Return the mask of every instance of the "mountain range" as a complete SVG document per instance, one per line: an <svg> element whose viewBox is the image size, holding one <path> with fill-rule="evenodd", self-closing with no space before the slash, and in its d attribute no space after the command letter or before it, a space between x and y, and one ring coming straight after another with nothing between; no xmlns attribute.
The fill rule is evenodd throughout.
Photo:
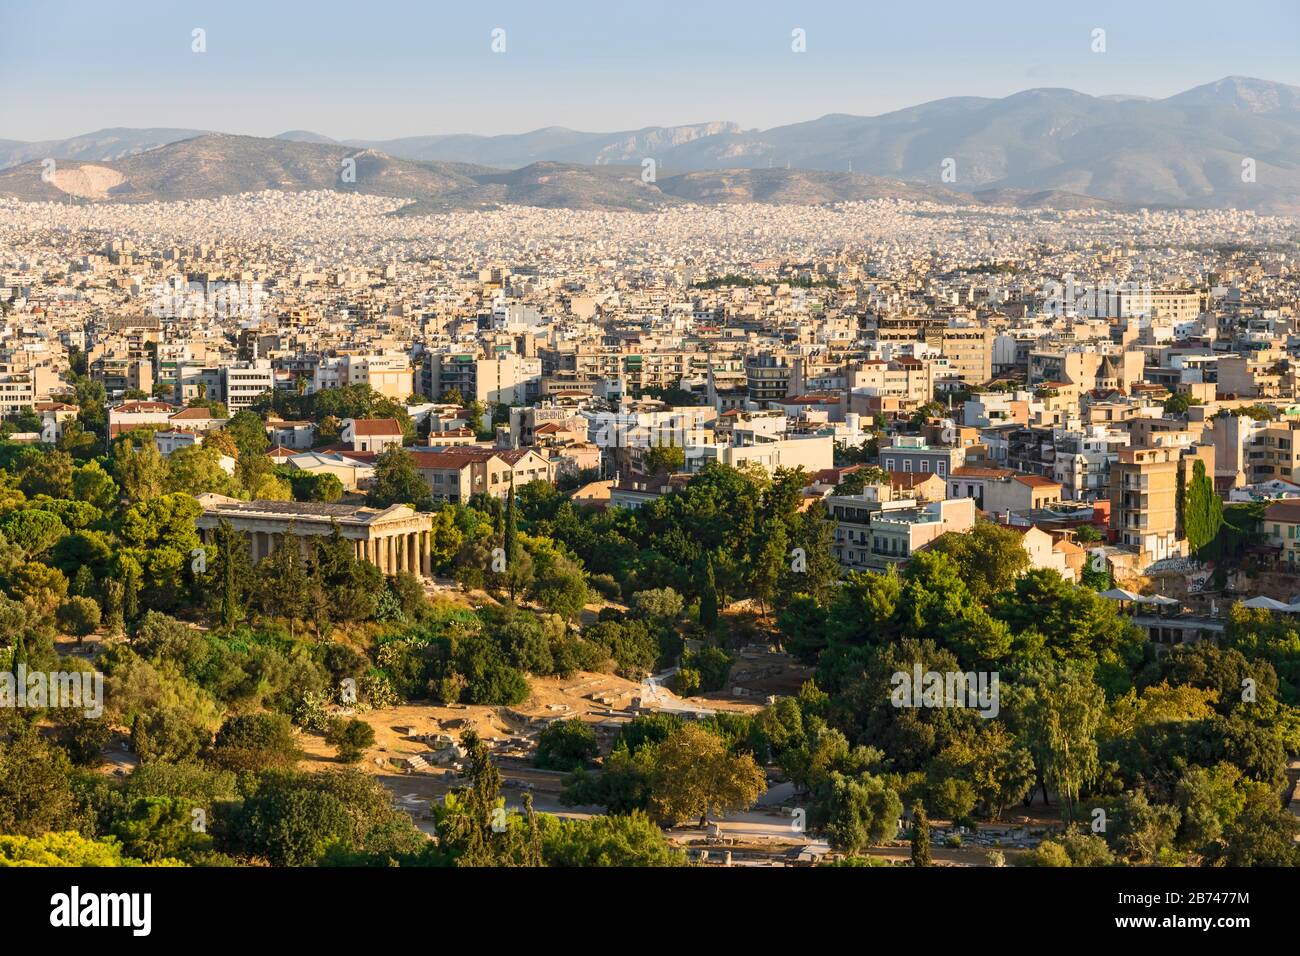
<svg viewBox="0 0 1300 956"><path fill-rule="evenodd" d="M298 129L267 139L176 129L108 129L66 140L31 143L0 140L0 193L32 199L68 196L125 201L213 196L253 190L335 188L412 199L408 212L474 207L506 202L569 208L650 209L683 202L817 203L888 196L949 202L995 202L1029 206L1145 206L1228 207L1297 215L1300 207L1300 88L1246 77L1230 77L1165 98L1091 96L1065 89L1032 89L1002 98L951 97L873 117L838 114L765 130L746 130L728 121L593 134L556 127L503 136L452 135L341 141ZM59 167L53 184L34 176L48 157ZM338 171L348 157L356 163L356 182L343 182ZM655 182L642 182L642 162L655 160Z"/></svg>

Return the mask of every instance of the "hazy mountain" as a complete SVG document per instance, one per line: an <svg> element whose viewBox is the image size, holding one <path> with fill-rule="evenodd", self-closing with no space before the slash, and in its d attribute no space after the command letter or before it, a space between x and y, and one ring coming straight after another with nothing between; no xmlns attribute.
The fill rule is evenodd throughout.
<svg viewBox="0 0 1300 956"><path fill-rule="evenodd" d="M735 203L752 202L807 205L885 198L954 203L969 203L972 197L935 186L926 186L857 173L815 171L795 169L734 169L691 172L663 178L659 184L661 191L669 195L692 203Z"/></svg>
<svg viewBox="0 0 1300 956"><path fill-rule="evenodd" d="M1163 102L1181 106L1220 106L1253 113L1273 113L1300 110L1300 88L1253 78L1232 76L1213 83L1203 85L1173 96Z"/></svg>
<svg viewBox="0 0 1300 956"><path fill-rule="evenodd" d="M38 161L0 171L0 193L28 200L153 201L206 198L272 189L288 191L326 189L387 196L414 200L400 212L404 215L511 204L558 208L644 211L685 203L759 202L813 204L884 197L959 202L971 199L953 191L856 174L799 170L717 170L660 176L657 182L645 182L641 165L584 165L543 162L508 171L464 163L421 162L397 159L372 149L281 139L205 134L111 162L59 161L52 183L41 177L45 167Z"/></svg>
<svg viewBox="0 0 1300 956"><path fill-rule="evenodd" d="M111 162L99 163L59 162L53 183L43 181L39 161L0 171L0 193L27 199L62 199L69 195L99 200L144 201L205 198L273 189L292 191L330 189L415 199L430 197L476 184L465 174L478 168L436 163L417 163L394 159L376 151L343 146L219 134L205 134ZM355 182L347 181L354 168Z"/></svg>
<svg viewBox="0 0 1300 956"><path fill-rule="evenodd" d="M396 157L415 160L455 161L514 168L541 161L594 165L629 163L639 164L644 158L702 138L741 132L735 123L715 122L671 127L651 127L639 130L608 133L581 132L560 127L549 127L525 133L494 136L463 135L459 134L407 138L381 141L347 140L348 144L374 148Z"/></svg>
<svg viewBox="0 0 1300 956"><path fill-rule="evenodd" d="M276 135L274 138L284 140L325 144L337 144L337 141L330 138L314 132L305 130L290 130Z"/></svg>
<svg viewBox="0 0 1300 956"><path fill-rule="evenodd" d="M93 195L133 198L156 194L217 195L240 188L335 188L332 166L360 148L376 168L374 181L355 188L421 200L420 208L519 202L580 208L637 208L676 201L821 202L860 196L918 194L933 196L972 195L975 201L1071 207L1094 205L1233 207L1300 215L1300 88L1256 79L1230 77L1159 100L1129 96L1094 97L1065 89L1031 89L1004 98L952 97L874 117L837 114L763 131L718 122L599 134L552 127L506 136L450 135L339 143L310 131L289 131L270 141L245 137L208 137L186 130L109 130L48 144L0 141L0 162L28 163L48 157L114 165L111 173L91 173L65 184ZM226 169L193 146L172 155L177 139L232 152L232 164L248 163L247 170ZM34 190L22 169L0 174L12 194ZM655 189L640 182L640 164L652 157L661 175ZM299 156L296 146L332 151ZM834 173L811 178L779 173ZM269 147L237 144L281 144L284 153Z"/></svg>
<svg viewBox="0 0 1300 956"><path fill-rule="evenodd" d="M1001 99L960 98L937 101L877 117L829 116L814 121L762 131L705 138L673 149L659 157L662 163L678 168L779 164L812 169L847 169L907 180L942 184L946 159L955 179L945 184L957 189L1057 190L1125 204L1247 207L1292 212L1300 210L1300 112L1295 106L1300 90L1278 84L1230 79L1158 101L1093 97L1063 89L1033 89ZM1254 182L1242 182L1242 160L1254 160Z"/></svg>
<svg viewBox="0 0 1300 956"><path fill-rule="evenodd" d="M1032 89L1000 99L969 97L948 98L874 117L839 114L766 130L742 130L734 124L708 124L602 135L551 128L511 137L433 137L376 144L392 155L515 166L542 160L585 163L637 163L650 156L663 168L689 171L768 167L847 172L932 184L966 192L1010 190L1017 202L1078 203L1071 195L1121 205L1222 206L1297 214L1300 202L1300 88L1250 78L1230 77L1160 100L1134 96L1093 97L1066 89Z"/></svg>
<svg viewBox="0 0 1300 956"><path fill-rule="evenodd" d="M62 140L27 142L0 140L0 169L45 158L82 160L91 162L115 160L166 144L201 135L204 131L166 128L147 129L111 128Z"/></svg>

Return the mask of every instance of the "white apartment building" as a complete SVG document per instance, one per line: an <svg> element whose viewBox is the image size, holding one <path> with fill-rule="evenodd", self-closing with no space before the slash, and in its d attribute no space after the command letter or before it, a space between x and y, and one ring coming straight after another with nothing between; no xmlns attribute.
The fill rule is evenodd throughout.
<svg viewBox="0 0 1300 956"><path fill-rule="evenodd" d="M270 360L261 359L248 362L236 363L220 368L221 399L232 414L249 407L263 394L274 389L275 377Z"/></svg>

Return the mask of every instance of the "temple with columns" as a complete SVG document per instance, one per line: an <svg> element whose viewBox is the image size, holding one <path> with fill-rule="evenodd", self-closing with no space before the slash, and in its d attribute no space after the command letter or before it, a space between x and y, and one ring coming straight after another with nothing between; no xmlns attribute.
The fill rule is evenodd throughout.
<svg viewBox="0 0 1300 956"><path fill-rule="evenodd" d="M372 563L388 576L407 571L417 576L432 577L430 561L432 517L404 505L392 505L383 509L339 503L261 500L247 501L212 493L195 496L204 511L195 522L204 543L211 542L216 531L223 521L248 537L251 558L254 564L271 554L284 540L286 535L296 535L305 553L311 536L332 534L336 525L342 538L352 543L357 558Z"/></svg>

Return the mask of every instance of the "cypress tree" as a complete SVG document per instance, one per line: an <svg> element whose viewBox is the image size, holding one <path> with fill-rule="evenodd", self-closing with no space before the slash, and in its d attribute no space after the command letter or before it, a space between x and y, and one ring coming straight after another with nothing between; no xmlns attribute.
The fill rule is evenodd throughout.
<svg viewBox="0 0 1300 956"><path fill-rule="evenodd" d="M911 861L913 866L924 867L932 865L930 838L930 832L927 815L922 803L918 800L913 807L913 821L911 837Z"/></svg>
<svg viewBox="0 0 1300 956"><path fill-rule="evenodd" d="M506 554L507 562L513 562L517 554L518 543L517 538L518 533L514 484L512 472L505 513L504 536L504 547Z"/></svg>
<svg viewBox="0 0 1300 956"><path fill-rule="evenodd" d="M711 557L707 557L705 566L704 581L700 599L700 623L708 631L713 631L717 626L719 614L719 602L714 572Z"/></svg>

